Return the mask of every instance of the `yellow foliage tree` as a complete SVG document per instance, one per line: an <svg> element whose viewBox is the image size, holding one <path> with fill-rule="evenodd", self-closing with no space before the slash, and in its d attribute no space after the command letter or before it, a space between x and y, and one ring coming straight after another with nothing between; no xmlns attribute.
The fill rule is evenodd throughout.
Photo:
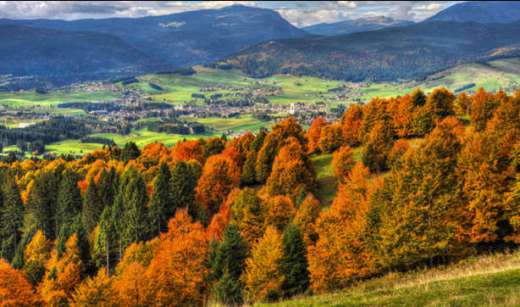
<svg viewBox="0 0 520 307"><path fill-rule="evenodd" d="M105 269L101 267L96 276L87 278L77 287L68 303L73 307L88 306L110 306L116 302L113 297L111 287L111 279L109 278Z"/></svg>
<svg viewBox="0 0 520 307"><path fill-rule="evenodd" d="M251 257L246 260L246 271L244 277L246 288L246 296L248 300L252 302L261 301L267 301L277 299L281 294L281 289L284 278L280 270L280 262L283 256L282 239L278 231L273 227L268 227L262 239L253 248Z"/></svg>
<svg viewBox="0 0 520 307"><path fill-rule="evenodd" d="M46 272L43 280L39 286L38 291L46 304L56 306L65 304L71 297L75 287L81 283L81 274L82 264L79 253L77 236L74 233L67 241L65 245L65 253L59 258L56 250L53 250L51 258L46 265Z"/></svg>

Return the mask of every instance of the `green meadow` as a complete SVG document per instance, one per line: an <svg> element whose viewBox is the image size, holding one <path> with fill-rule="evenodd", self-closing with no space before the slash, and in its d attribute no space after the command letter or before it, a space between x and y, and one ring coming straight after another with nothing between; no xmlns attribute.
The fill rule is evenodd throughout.
<svg viewBox="0 0 520 307"><path fill-rule="evenodd" d="M277 306L281 307L300 306L469 306L520 306L520 251L512 253L498 254L475 257L448 266L403 273L390 273L384 276L365 281L360 281L354 284L350 288L335 293L303 297L272 304L260 304L256 306Z"/></svg>

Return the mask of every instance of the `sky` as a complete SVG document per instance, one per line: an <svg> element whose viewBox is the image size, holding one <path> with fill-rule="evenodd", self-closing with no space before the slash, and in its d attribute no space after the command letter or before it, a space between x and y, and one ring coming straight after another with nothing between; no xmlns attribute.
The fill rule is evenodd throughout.
<svg viewBox="0 0 520 307"><path fill-rule="evenodd" d="M349 19L374 16L385 16L405 20L420 21L459 1L301 1L166 1L34 1L0 1L0 18L21 19L29 19L40 18L72 20L76 19L118 17L137 17L169 14L192 10L219 8L235 4L239 4L276 10L286 19L293 24L300 27L320 23L329 23Z"/></svg>

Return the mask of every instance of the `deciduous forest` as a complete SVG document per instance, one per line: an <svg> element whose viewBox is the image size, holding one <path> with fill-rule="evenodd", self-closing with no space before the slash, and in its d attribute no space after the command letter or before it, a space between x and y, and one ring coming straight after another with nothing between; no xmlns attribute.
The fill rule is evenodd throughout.
<svg viewBox="0 0 520 307"><path fill-rule="evenodd" d="M473 94L455 94L444 88L439 88L426 95L420 89L396 98L372 100L364 104L350 105L338 122L329 122L318 116L306 130L293 117L278 121L271 129L230 138L182 141L169 148L157 142L141 148L130 142L123 147L107 146L77 159L31 159L0 163L0 301L7 306L78 306L95 305L118 306L197 306L213 303L233 306L251 303L275 301L295 296L336 291L359 281L393 271L407 271L418 267L445 264L473 255L515 247L520 241L520 93L490 92L481 89ZM332 153L332 168L338 187L331 205L318 197L320 187L311 157Z"/></svg>

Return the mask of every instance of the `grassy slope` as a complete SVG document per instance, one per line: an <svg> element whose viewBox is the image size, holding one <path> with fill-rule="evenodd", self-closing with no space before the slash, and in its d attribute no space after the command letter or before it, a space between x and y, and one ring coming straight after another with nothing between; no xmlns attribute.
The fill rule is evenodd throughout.
<svg viewBox="0 0 520 307"><path fill-rule="evenodd" d="M348 289L336 293L306 297L278 303L273 306L484 306L494 306L498 305L515 306L520 305L520 251L510 254L500 254L471 258L459 263L443 267L406 273L391 273L385 276L359 283Z"/></svg>

